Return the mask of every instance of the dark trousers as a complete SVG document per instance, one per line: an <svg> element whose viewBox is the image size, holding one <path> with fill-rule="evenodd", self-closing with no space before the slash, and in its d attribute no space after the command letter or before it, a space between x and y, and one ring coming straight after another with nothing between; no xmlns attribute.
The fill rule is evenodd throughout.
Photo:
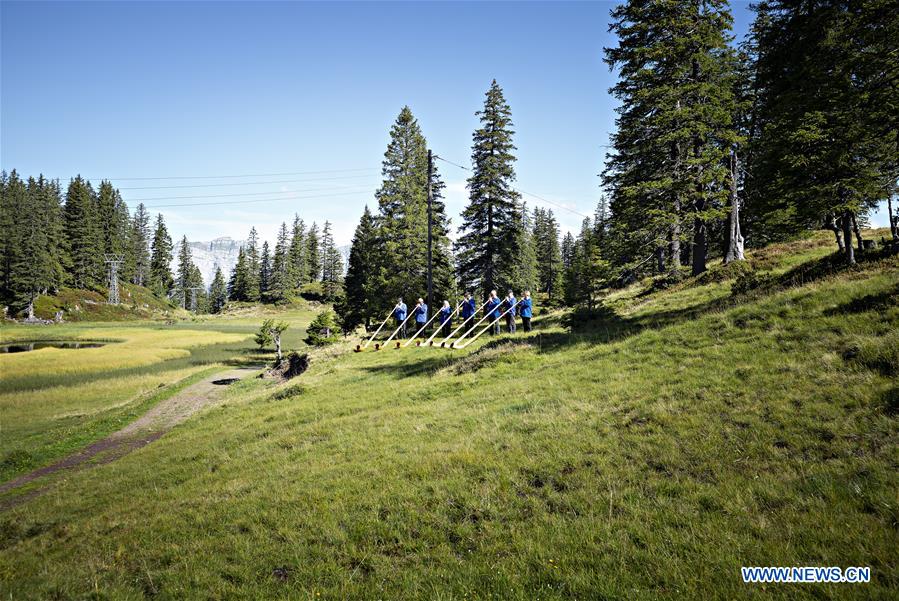
<svg viewBox="0 0 899 601"><path fill-rule="evenodd" d="M491 328L491 333L492 335L496 335L500 334L501 327L498 320L494 323L492 323Z"/></svg>
<svg viewBox="0 0 899 601"><path fill-rule="evenodd" d="M509 333L516 333L516 325L515 316L510 313L506 315L507 328Z"/></svg>
<svg viewBox="0 0 899 601"><path fill-rule="evenodd" d="M449 335L451 333L452 329L452 324L451 320L447 320L442 326L441 331L442 329L441 335L445 337Z"/></svg>
<svg viewBox="0 0 899 601"><path fill-rule="evenodd" d="M403 324L403 320L397 320L397 325L399 326L399 330L398 334L401 338L405 338L406 336L406 326L404 322ZM401 326L399 325L402 324Z"/></svg>
<svg viewBox="0 0 899 601"><path fill-rule="evenodd" d="M529 317L522 317L523 327L524 331L526 332L530 332L531 330L531 318Z"/></svg>

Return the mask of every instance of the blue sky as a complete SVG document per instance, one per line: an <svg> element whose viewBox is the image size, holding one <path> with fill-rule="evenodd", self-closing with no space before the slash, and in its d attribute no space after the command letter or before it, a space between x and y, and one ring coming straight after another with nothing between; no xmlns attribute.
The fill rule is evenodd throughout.
<svg viewBox="0 0 899 601"><path fill-rule="evenodd" d="M347 244L364 205L372 203L390 125L404 105L410 106L436 154L468 166L472 133L484 93L494 77L503 86L516 126L518 187L582 213L591 214L599 195L599 173L614 117L614 101L607 92L615 77L602 62L602 48L615 42L607 32L610 2L455 3L259 3L237 2L171 3L3 2L2 6L2 68L0 160L3 169L67 179L79 173L94 181L111 177L132 209L141 200L163 213L173 236L205 241L222 235L242 239L253 224L270 240L281 222L298 213L308 221L333 221L337 243ZM455 225L466 198L463 170L439 162L447 187L447 204ZM748 2L735 2L735 30L741 36L751 20ZM581 216L546 204L555 210L564 228L577 229ZM246 175L259 176L197 179L126 179L180 176ZM215 202L242 203L196 206L183 205ZM246 203L276 197L278 201Z"/></svg>

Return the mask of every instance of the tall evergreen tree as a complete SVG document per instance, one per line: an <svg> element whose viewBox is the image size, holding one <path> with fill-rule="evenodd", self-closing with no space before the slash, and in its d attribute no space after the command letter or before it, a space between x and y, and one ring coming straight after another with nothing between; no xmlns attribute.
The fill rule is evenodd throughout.
<svg viewBox="0 0 899 601"><path fill-rule="evenodd" d="M178 264L175 282L179 290L178 294L182 301L181 306L184 308L189 308L188 302L190 298L190 294L187 289L195 285L195 275L193 271L195 267L193 263L191 250L186 236L183 236L182 240L179 246L178 259Z"/></svg>
<svg viewBox="0 0 899 601"><path fill-rule="evenodd" d="M246 280L244 293L246 297L244 300L252 302L259 301L261 292L260 285L260 277L261 263L258 242L258 235L255 227L252 227L248 237L245 249L246 271L245 276Z"/></svg>
<svg viewBox="0 0 899 601"><path fill-rule="evenodd" d="M606 49L606 63L620 69L620 79L611 92L621 101L616 133L612 136L613 148L603 177L612 197L613 232L620 238L618 260L625 265L639 263L642 255L653 247L661 258L667 253L668 268L676 271L682 263L681 243L692 229L691 261L694 274L706 270L709 223L725 215L729 178L727 156L737 136L733 126L734 106L731 50L728 45L731 19L726 0L646 3L640 0L630 0L612 9L612 30L619 37L619 46Z"/></svg>
<svg viewBox="0 0 899 601"><path fill-rule="evenodd" d="M382 183L376 194L378 202L377 230L379 239L378 270L370 276L380 278L374 289L379 291L379 304L382 310L399 296L424 295L427 290L428 214L427 210L428 156L427 142L410 108L406 106L401 110L390 131L390 139L382 163ZM432 165L431 189L432 193L431 221L432 227L432 268L434 293L437 299L451 298L454 289L453 264L450 248L449 231L450 224L443 200L444 185L436 165Z"/></svg>
<svg viewBox="0 0 899 601"><path fill-rule="evenodd" d="M297 288L308 281L308 267L306 255L306 233L304 221L297 215L295 215L292 231L289 253L289 269L293 279L290 287Z"/></svg>
<svg viewBox="0 0 899 601"><path fill-rule="evenodd" d="M228 290L220 267L217 265L213 280L210 287L209 294L209 309L211 313L220 313L228 302Z"/></svg>
<svg viewBox="0 0 899 601"><path fill-rule="evenodd" d="M116 255L124 257L128 251L129 215L127 207L119 191L113 187L109 181L103 180L100 185L97 194L98 218L103 244L103 253ZM121 275L129 280L132 274L126 272Z"/></svg>
<svg viewBox="0 0 899 601"><path fill-rule="evenodd" d="M308 272L308 281L313 282L320 281L322 266L321 261L319 228L314 221L306 235L306 261Z"/></svg>
<svg viewBox="0 0 899 601"><path fill-rule="evenodd" d="M274 301L285 300L291 296L295 283L295 278L290 256L291 244L291 237L286 223L282 223L278 235L273 259L270 292L269 297Z"/></svg>
<svg viewBox="0 0 899 601"><path fill-rule="evenodd" d="M243 245L238 250L238 256L230 277L228 284L228 296L230 300L239 301L248 301L248 289L247 274L248 270L246 256Z"/></svg>
<svg viewBox="0 0 899 601"><path fill-rule="evenodd" d="M260 262L259 283L260 289L260 296L261 300L265 301L269 300L272 286L273 271L272 262L272 258L268 242L264 241L262 246L262 250Z"/></svg>
<svg viewBox="0 0 899 601"><path fill-rule="evenodd" d="M129 232L129 251L126 256L129 263L132 276L132 282L140 286L146 286L149 280L150 268L150 216L144 204L140 202L130 223Z"/></svg>
<svg viewBox="0 0 899 601"><path fill-rule="evenodd" d="M334 242L330 222L326 221L323 228L321 242L321 254L322 272L323 292L326 300L334 300L338 295L343 278L343 262L341 254Z"/></svg>
<svg viewBox="0 0 899 601"><path fill-rule="evenodd" d="M0 176L0 226L0 287L3 293L3 302L8 303L14 302L13 283L15 276L13 266L18 260L18 254L20 250L21 229L18 225L18 218L26 208L27 187L14 168L8 175L4 170Z"/></svg>
<svg viewBox="0 0 899 601"><path fill-rule="evenodd" d="M157 295L164 296L172 289L174 282L170 267L173 256L173 245L161 214L158 214L151 249L151 254L149 278L150 287Z"/></svg>
<svg viewBox="0 0 899 601"><path fill-rule="evenodd" d="M459 277L465 288L479 286L484 293L496 288L504 289L512 286L520 251L521 206L519 193L512 188L515 177L513 164L516 159L513 154L511 110L505 100L501 89L494 80L486 95L484 107L475 114L480 117L481 125L473 134L472 160L473 174L468 180L469 202L462 215L461 235L455 245L457 256Z"/></svg>
<svg viewBox="0 0 899 601"><path fill-rule="evenodd" d="M343 331L349 333L362 323L369 329L372 316L377 315L379 310L377 292L375 288L377 280L378 258L377 233L375 220L367 205L356 229L351 245L345 282L345 296L335 307Z"/></svg>
<svg viewBox="0 0 899 601"><path fill-rule="evenodd" d="M67 266L73 288L89 288L99 286L104 282L104 243L98 213L98 209L94 191L90 183L78 176L71 180L67 191L64 212L64 230L69 263Z"/></svg>
<svg viewBox="0 0 899 601"><path fill-rule="evenodd" d="M522 203L521 210L517 212L516 235L516 245L519 251L514 261L511 282L511 287L516 291L531 290L536 290L538 281L538 269L536 249L536 243L534 239L533 223L525 203Z"/></svg>
<svg viewBox="0 0 899 601"><path fill-rule="evenodd" d="M538 270L539 289L545 292L551 301L561 297L563 266L559 238L559 227L552 211L535 208L533 215L535 247Z"/></svg>

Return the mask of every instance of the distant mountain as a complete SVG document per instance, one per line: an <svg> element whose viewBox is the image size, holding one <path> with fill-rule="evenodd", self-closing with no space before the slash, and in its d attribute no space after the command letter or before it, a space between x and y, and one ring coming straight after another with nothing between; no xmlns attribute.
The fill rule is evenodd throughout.
<svg viewBox="0 0 899 601"><path fill-rule="evenodd" d="M216 267L220 267L226 280L228 279L232 270L236 263L240 247L246 243L244 240L234 240L229 237L222 237L206 242L189 242L193 261L199 269L202 275L204 284L207 288L211 285L215 273ZM177 273L177 251L171 265L173 273Z"/></svg>

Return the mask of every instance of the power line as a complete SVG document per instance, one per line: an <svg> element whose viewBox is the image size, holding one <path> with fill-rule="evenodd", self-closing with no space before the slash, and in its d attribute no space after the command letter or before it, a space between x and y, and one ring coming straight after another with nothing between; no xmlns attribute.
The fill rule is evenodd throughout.
<svg viewBox="0 0 899 601"><path fill-rule="evenodd" d="M515 187L511 187L512 189L521 194L533 197L543 202L557 207L585 218L590 218L590 216L582 213L574 209L572 209L564 205L550 200L536 194L531 193ZM471 172L471 169L459 164L443 158L438 155L433 155L438 159L463 170Z"/></svg>
<svg viewBox="0 0 899 601"><path fill-rule="evenodd" d="M364 175L355 175L319 178L306 178L298 180L270 180L264 181L242 182L217 183L213 184L189 184L157 186L120 187L119 190L146 190L165 189L198 188L225 187L259 185L285 183L301 183L319 181L327 181L368 178L374 175L366 174Z"/></svg>
<svg viewBox="0 0 899 601"><path fill-rule="evenodd" d="M205 206L243 204L297 200L312 199L351 195L364 193L364 191L355 191L351 192L346 192L330 194L301 196L274 198L233 201L193 203L153 205L147 206L148 209Z"/></svg>
<svg viewBox="0 0 899 601"><path fill-rule="evenodd" d="M288 194L302 192L325 192L333 190L345 190L350 187L355 188L363 188L354 192L360 192L371 187L362 184L356 186L333 188L317 188L297 190L250 192L222 194L188 195L140 198L128 199L131 202L138 202L161 200L195 199L204 198L237 197L266 195L277 194Z"/></svg>
<svg viewBox="0 0 899 601"><path fill-rule="evenodd" d="M368 168L337 169L310 171L271 173L266 173L244 174L236 175L232 174L224 175L199 175L177 176L130 177L111 177L99 178L113 181L134 181L157 180L211 179L241 178L248 177L275 177L301 175L309 175L331 173L339 173L365 171L377 171L380 169L368 167Z"/></svg>

